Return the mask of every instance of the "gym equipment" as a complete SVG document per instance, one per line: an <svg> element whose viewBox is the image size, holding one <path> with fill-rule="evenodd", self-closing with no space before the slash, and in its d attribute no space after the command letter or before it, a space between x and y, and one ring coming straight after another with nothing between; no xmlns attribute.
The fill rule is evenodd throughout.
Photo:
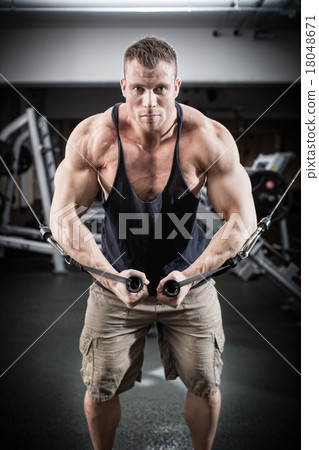
<svg viewBox="0 0 319 450"><path fill-rule="evenodd" d="M278 153L266 154L260 153L255 160L252 165L250 169L253 170L265 170L279 173L285 175L288 169L295 157L294 153L288 152L276 152Z"/></svg>
<svg viewBox="0 0 319 450"><path fill-rule="evenodd" d="M280 174L276 172L265 170L252 170L246 169L249 175L252 186L252 194L254 199L257 217L259 219L269 214L275 205L281 198L287 187L286 179ZM280 205L273 217L272 222L274 223L278 223L288 215L292 202L292 194L290 190L285 197L284 201Z"/></svg>
<svg viewBox="0 0 319 450"><path fill-rule="evenodd" d="M181 287L192 283L196 281L205 280L210 278L214 276L220 275L224 273L229 269L236 266L237 262L241 261L239 256L234 258L228 259L222 266L212 271L203 273L189 278L179 282L175 280L167 280L163 287L163 292L166 296L170 297L174 297L178 295L180 291Z"/></svg>
<svg viewBox="0 0 319 450"><path fill-rule="evenodd" d="M24 173L33 161L40 193L42 210L45 222L49 223L50 208L53 192L53 181L56 168L54 151L51 140L47 120L43 117L37 117L33 108L28 108L24 113L4 128L0 134L0 140L1 144L0 148L2 160L8 163L12 172L13 178L9 178L6 183L5 189L4 202L2 206L0 245L3 254L4 248L14 248L52 255L55 273L66 273L64 262L60 255L56 253L50 245L43 241L39 240L39 233L37 229L11 225L11 212L14 196L14 184L13 179L20 173ZM3 175L3 168L1 167L1 175ZM30 149L26 150L27 144Z"/></svg>
<svg viewBox="0 0 319 450"><path fill-rule="evenodd" d="M28 148L23 144L20 149L17 172L18 175L22 174L28 170L32 164L33 160L31 153ZM0 140L0 153L6 163L9 167L13 165L14 161L11 145L8 143ZM0 176L7 175L7 172L0 166Z"/></svg>

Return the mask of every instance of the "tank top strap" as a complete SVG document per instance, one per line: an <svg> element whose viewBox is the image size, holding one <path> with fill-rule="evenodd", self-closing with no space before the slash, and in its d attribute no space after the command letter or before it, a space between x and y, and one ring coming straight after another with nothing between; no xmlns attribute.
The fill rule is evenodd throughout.
<svg viewBox="0 0 319 450"><path fill-rule="evenodd" d="M112 119L116 132L118 144L119 156L123 157L123 151L120 138L119 131L119 123L118 114L119 106L123 103L117 103L113 106L112 113Z"/></svg>
<svg viewBox="0 0 319 450"><path fill-rule="evenodd" d="M177 102L175 102L175 104L177 112L177 118L179 126L178 140L179 142L179 139L181 132L183 116L183 111L181 105Z"/></svg>
<svg viewBox="0 0 319 450"><path fill-rule="evenodd" d="M179 145L182 127L183 113L182 109L179 103L175 102L177 113L178 131L175 145L174 154L174 163L177 164L178 167L180 167L179 154Z"/></svg>

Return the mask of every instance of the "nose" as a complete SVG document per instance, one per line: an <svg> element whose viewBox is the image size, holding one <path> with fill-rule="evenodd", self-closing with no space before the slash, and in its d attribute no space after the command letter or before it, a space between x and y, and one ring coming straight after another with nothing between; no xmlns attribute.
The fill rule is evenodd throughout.
<svg viewBox="0 0 319 450"><path fill-rule="evenodd" d="M154 90L145 90L143 98L143 103L146 108L151 108L155 107L157 103L157 99L156 94L152 91Z"/></svg>

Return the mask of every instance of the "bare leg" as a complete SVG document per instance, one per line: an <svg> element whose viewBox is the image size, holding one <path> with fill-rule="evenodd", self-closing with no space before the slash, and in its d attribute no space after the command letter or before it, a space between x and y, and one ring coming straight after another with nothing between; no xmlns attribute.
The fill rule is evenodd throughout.
<svg viewBox="0 0 319 450"><path fill-rule="evenodd" d="M185 402L184 415L186 422L190 430L194 450L211 450L215 436L217 427L221 404L221 395L219 389L216 394L207 399L196 396L188 391Z"/></svg>
<svg viewBox="0 0 319 450"><path fill-rule="evenodd" d="M102 403L92 401L87 392L84 399L84 409L89 428L91 438L94 450L112 450L116 429L119 423L121 415L121 408L119 398L117 395L110 400Z"/></svg>

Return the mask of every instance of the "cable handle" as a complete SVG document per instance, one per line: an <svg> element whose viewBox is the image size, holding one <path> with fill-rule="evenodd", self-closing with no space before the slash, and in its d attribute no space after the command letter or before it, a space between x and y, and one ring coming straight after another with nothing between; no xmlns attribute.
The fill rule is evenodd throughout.
<svg viewBox="0 0 319 450"><path fill-rule="evenodd" d="M217 276L222 274L231 268L234 268L241 260L246 259L249 255L253 247L257 241L264 232L269 229L271 222L271 216L267 216L260 220L254 233L247 240L242 248L239 252L234 258L230 258L225 261L222 266L214 270L197 275L179 282L175 280L167 280L163 287L163 294L169 297L174 297L178 295L180 291L181 287L199 280L205 280L213 276Z"/></svg>
<svg viewBox="0 0 319 450"><path fill-rule="evenodd" d="M93 273L103 277L109 279L125 284L128 291L132 293L136 293L140 292L143 288L144 284L141 278L137 276L131 276L127 278L119 275L114 274L87 266L81 264L75 260L67 253L64 250L60 245L54 238L51 231L48 227L41 224L40 229L40 233L44 239L52 246L57 250L64 259L66 263L75 267L80 270L84 271L88 273Z"/></svg>
<svg viewBox="0 0 319 450"><path fill-rule="evenodd" d="M269 229L271 222L271 216L266 216L260 220L254 233L247 240L242 248L239 252L234 258L230 258L225 261L222 266L214 270L197 275L179 282L175 280L167 280L163 287L163 294L169 297L174 297L178 295L180 291L181 287L199 280L205 280L213 276L217 276L222 274L231 268L234 268L241 260L246 259L249 255L253 247L257 241L264 232Z"/></svg>
<svg viewBox="0 0 319 450"><path fill-rule="evenodd" d="M174 297L178 295L180 291L181 287L192 283L198 281L203 281L215 276L221 275L231 268L234 268L242 258L238 254L234 258L230 258L226 260L222 266L216 269L200 274L194 276L186 279L179 282L173 279L165 281L163 288L163 293L168 297Z"/></svg>
<svg viewBox="0 0 319 450"><path fill-rule="evenodd" d="M128 277L127 278L119 275L104 271L79 264L77 261L73 260L76 264L76 265L81 267L81 270L92 273L96 274L105 278L109 279L125 284L128 291L132 293L136 293L140 292L143 288L144 284L141 278L135 275ZM73 266L73 261L72 264Z"/></svg>

